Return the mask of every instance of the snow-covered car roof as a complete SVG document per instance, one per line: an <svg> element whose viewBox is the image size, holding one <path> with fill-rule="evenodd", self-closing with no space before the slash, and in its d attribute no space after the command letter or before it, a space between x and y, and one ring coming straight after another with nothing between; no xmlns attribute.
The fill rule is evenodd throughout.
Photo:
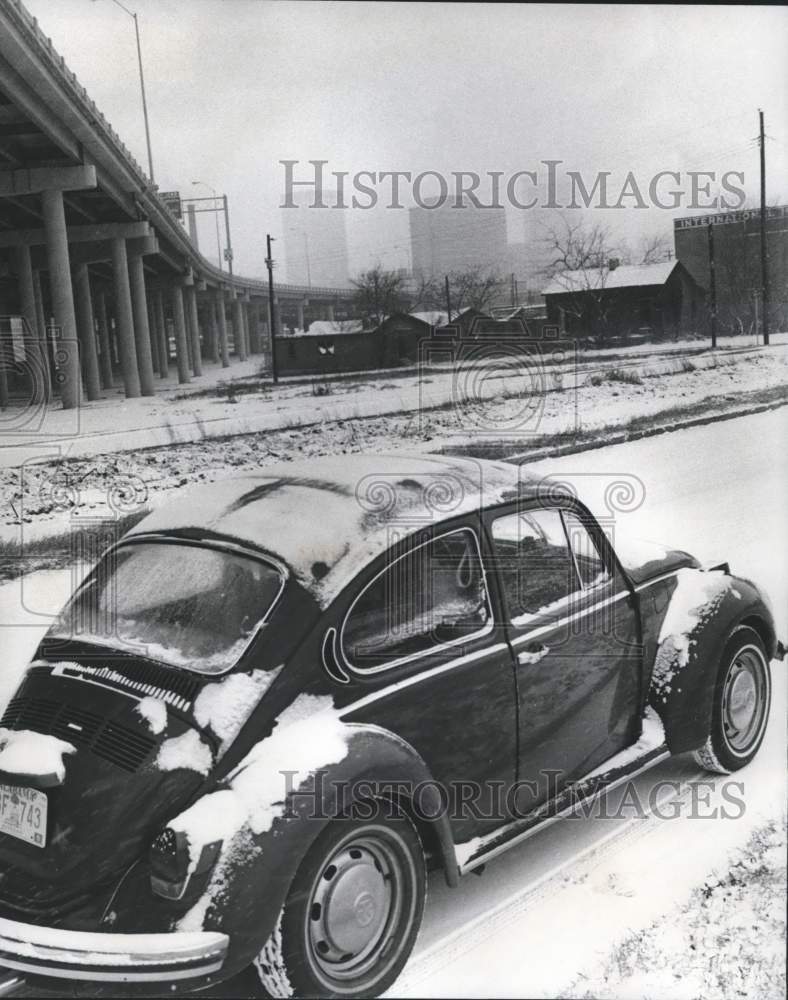
<svg viewBox="0 0 788 1000"><path fill-rule="evenodd" d="M261 549L282 561L324 608L361 569L400 538L463 513L509 499L535 495L540 479L512 464L436 455L344 455L267 467L264 471L182 491L176 500L153 511L128 533L128 537L144 533L192 530L214 532Z"/></svg>

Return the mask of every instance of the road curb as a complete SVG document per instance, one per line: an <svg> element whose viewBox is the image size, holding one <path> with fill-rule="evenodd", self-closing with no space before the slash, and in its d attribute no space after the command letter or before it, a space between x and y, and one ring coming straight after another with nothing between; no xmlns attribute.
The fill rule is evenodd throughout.
<svg viewBox="0 0 788 1000"><path fill-rule="evenodd" d="M564 456L630 442L679 430L701 426L778 409L788 404L788 398L778 401L756 405L707 416L695 417L653 427L628 431L616 432L598 439L575 444L550 446L505 456L501 460L517 464L526 464L547 458Z"/></svg>
<svg viewBox="0 0 788 1000"><path fill-rule="evenodd" d="M56 450L61 459L88 458L106 454L133 451L248 435L300 430L315 425L429 412L457 406L458 401L453 397L454 389L450 386L448 392L431 399L432 393L408 403L403 396L381 406L374 398L341 400L337 398L331 403L317 403L308 414L281 416L278 409L234 415L207 416L203 413L190 414L186 419L165 418L163 422L122 430L109 428L74 437L48 437L15 443L0 442L0 467L7 468L51 459ZM687 359L666 356L649 363L640 362L624 365L619 362L604 364L594 369L580 369L575 372L576 388L582 387L593 374L625 368L647 378L680 374ZM735 363L744 356L758 356L762 348L748 348L734 352L711 353L695 357L692 363L698 371ZM545 385L543 393L559 391L559 385Z"/></svg>

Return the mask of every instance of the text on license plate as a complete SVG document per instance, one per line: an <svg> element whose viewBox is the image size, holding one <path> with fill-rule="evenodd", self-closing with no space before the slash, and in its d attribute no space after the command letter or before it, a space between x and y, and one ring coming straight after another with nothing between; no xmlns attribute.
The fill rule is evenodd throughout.
<svg viewBox="0 0 788 1000"><path fill-rule="evenodd" d="M0 784L0 832L4 833L39 847L44 847L46 843L47 815L47 797L44 792L33 789Z"/></svg>

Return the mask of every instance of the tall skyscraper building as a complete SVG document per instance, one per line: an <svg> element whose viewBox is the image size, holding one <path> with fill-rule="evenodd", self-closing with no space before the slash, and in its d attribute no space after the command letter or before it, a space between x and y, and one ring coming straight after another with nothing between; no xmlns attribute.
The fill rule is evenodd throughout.
<svg viewBox="0 0 788 1000"><path fill-rule="evenodd" d="M281 209L285 251L287 283L310 286L339 287L348 287L350 283L348 253L344 211L330 208L310 208L314 195L312 191L296 192L292 197L298 207ZM324 191L323 198L325 205L336 204L336 197L331 191Z"/></svg>
<svg viewBox="0 0 788 1000"><path fill-rule="evenodd" d="M462 208L455 208L453 199L448 199L443 205L432 207L413 207L409 209L411 264L414 275L425 278L439 278L451 272L480 268L484 270L506 270L508 261L506 217L504 208L480 209L467 202Z"/></svg>

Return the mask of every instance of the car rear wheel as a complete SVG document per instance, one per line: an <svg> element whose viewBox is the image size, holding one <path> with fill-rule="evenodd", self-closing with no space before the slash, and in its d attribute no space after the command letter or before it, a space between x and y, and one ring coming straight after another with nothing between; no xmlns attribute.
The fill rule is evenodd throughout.
<svg viewBox="0 0 788 1000"><path fill-rule="evenodd" d="M761 745L768 720L771 698L771 681L770 670L763 642L756 632L748 626L741 626L734 631L724 648L714 694L710 732L703 747L694 753L695 760L706 769L718 773L730 773L743 767L753 759Z"/></svg>
<svg viewBox="0 0 788 1000"><path fill-rule="evenodd" d="M421 922L426 888L426 866L420 839L410 819L402 813L392 813L387 803L371 820L343 819L333 821L311 847L296 875L274 931L255 962L262 984L271 996L369 997L381 994L395 981L410 955Z"/></svg>

